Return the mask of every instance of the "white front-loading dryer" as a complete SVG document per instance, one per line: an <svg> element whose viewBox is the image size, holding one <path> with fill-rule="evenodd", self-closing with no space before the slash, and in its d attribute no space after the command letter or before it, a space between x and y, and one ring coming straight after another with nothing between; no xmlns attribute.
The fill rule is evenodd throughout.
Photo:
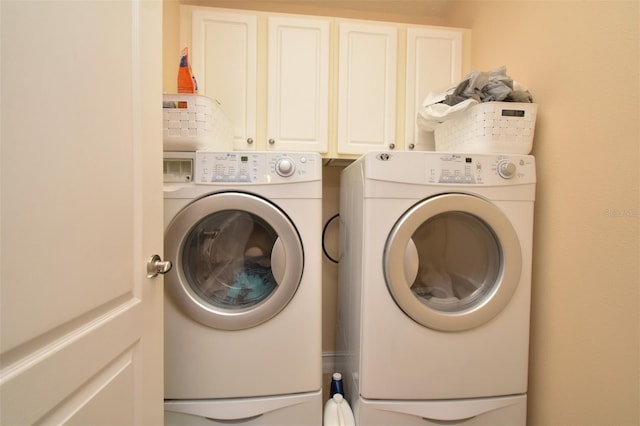
<svg viewBox="0 0 640 426"><path fill-rule="evenodd" d="M247 424L256 419L265 424L281 424L282 418L291 418L291 424L319 424L322 409L321 394L321 157L315 153L218 152L166 152L164 162L165 259L172 262L173 268L165 277L165 408L168 423L206 418L221 424L231 421Z"/></svg>
<svg viewBox="0 0 640 426"><path fill-rule="evenodd" d="M478 400L525 394L527 389L533 207L535 191L535 164L532 156L475 154L469 155L434 152L373 152L365 155L344 170L341 176L339 289L337 343L339 368L344 372L346 391L360 420L381 418L374 410L392 412L381 403L411 402L411 415L436 421L455 421L461 418L432 416L433 406L416 402ZM525 404L520 399L508 406L522 415ZM486 403L486 410L495 412L497 401ZM481 416L483 410L476 403L474 416ZM509 418L506 422L519 423L520 419ZM448 412L464 411L449 407Z"/></svg>

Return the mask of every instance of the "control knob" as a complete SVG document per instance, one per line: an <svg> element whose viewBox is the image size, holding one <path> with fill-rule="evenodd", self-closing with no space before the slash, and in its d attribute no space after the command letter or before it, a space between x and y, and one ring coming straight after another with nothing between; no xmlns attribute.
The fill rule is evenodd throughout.
<svg viewBox="0 0 640 426"><path fill-rule="evenodd" d="M497 165L497 171L500 176L505 179L511 179L515 175L516 169L516 165L506 160L501 160Z"/></svg>
<svg viewBox="0 0 640 426"><path fill-rule="evenodd" d="M278 160L275 166L275 170L277 174L283 177L287 177L292 175L295 170L295 164L291 159L287 158L283 158Z"/></svg>

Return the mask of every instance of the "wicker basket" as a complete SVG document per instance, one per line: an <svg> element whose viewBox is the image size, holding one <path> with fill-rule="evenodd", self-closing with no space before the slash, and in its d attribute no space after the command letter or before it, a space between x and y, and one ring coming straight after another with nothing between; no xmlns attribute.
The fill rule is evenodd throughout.
<svg viewBox="0 0 640 426"><path fill-rule="evenodd" d="M446 121L435 128L435 151L478 153L530 154L532 148L537 109L537 104L531 103L499 102L487 102L474 105L463 112L459 116Z"/></svg>
<svg viewBox="0 0 640 426"><path fill-rule="evenodd" d="M163 99L163 145L164 151L193 151L203 149L226 151L233 151L233 136L231 124L217 101L205 96L193 94L164 94Z"/></svg>

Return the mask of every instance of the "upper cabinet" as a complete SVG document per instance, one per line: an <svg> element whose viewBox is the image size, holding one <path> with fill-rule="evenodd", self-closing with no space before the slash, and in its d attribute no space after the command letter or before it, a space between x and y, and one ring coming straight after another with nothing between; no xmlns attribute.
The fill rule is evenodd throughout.
<svg viewBox="0 0 640 426"><path fill-rule="evenodd" d="M326 153L328 149L329 125L329 21L288 17L269 17L268 21L267 84L267 148L285 151L314 151Z"/></svg>
<svg viewBox="0 0 640 426"><path fill-rule="evenodd" d="M434 150L433 132L425 132L420 130L415 123L418 111L429 92L445 88L461 80L463 49L462 31L437 28L411 27L407 29L406 52L406 82L405 105L405 148L409 150Z"/></svg>
<svg viewBox="0 0 640 426"><path fill-rule="evenodd" d="M461 80L464 30L391 23L188 6L181 6L181 26L181 42L192 47L191 59L193 70L198 80L199 92L220 102L234 128L234 150L316 151L330 158L354 158L369 150L418 150L433 149L433 135L418 129L416 119L421 103L430 91L442 89Z"/></svg>
<svg viewBox="0 0 640 426"><path fill-rule="evenodd" d="M193 9L191 20L192 37L191 62L193 71L198 83L199 93L215 99L221 104L223 110L232 123L235 150L254 150L256 145L257 68L257 16L245 13L234 13L212 9Z"/></svg>
<svg viewBox="0 0 640 426"><path fill-rule="evenodd" d="M397 27L389 25L377 25L365 23L341 22L339 26L338 119L338 154L362 154L371 150L394 149L396 134L397 52Z"/></svg>
<svg viewBox="0 0 640 426"><path fill-rule="evenodd" d="M191 15L192 39L192 67L199 84L199 92L217 100L232 123L235 150L266 150L327 152L329 137L329 20L289 16L269 16L209 8L194 8Z"/></svg>

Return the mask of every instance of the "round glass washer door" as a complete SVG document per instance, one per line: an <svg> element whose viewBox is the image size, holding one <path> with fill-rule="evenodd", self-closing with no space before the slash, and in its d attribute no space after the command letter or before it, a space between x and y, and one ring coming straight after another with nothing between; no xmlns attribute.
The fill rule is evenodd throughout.
<svg viewBox="0 0 640 426"><path fill-rule="evenodd" d="M383 263L385 279L389 290L397 305L412 319L423 326L440 331L458 331L470 329L483 324L495 317L507 305L518 285L521 272L521 249L515 230L504 214L494 205L480 198L464 194L443 194L422 201L411 208L394 225L385 245Z"/></svg>
<svg viewBox="0 0 640 426"><path fill-rule="evenodd" d="M207 326L224 330L239 330L253 327L271 319L285 307L295 294L302 276L304 261L304 253L298 232L288 217L272 203L251 194L226 192L210 195L193 202L181 211L168 226L165 235L165 257L175 265L165 278L167 293L180 309L193 319Z"/></svg>

